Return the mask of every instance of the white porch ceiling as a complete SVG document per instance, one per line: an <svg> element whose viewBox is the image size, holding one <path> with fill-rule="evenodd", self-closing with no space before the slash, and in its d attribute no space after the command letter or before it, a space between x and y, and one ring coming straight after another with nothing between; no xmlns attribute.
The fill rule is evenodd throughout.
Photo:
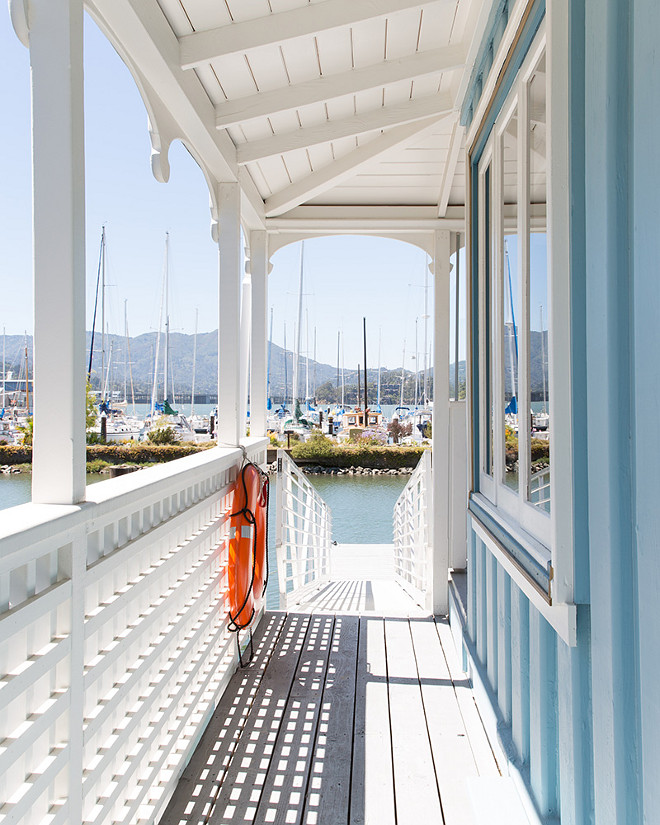
<svg viewBox="0 0 660 825"><path fill-rule="evenodd" d="M475 46L475 34L487 0L240 0L91 0L90 5L106 24L106 31L125 46L124 57L148 82L166 108L171 83L190 96L196 86L193 106L236 176L248 189L253 212L264 218L283 216L298 206L436 206L441 218L449 206L463 206L465 185L464 136L458 121L459 96ZM145 34L162 53L170 75L167 83L159 84L137 48L127 49L122 30L123 16L140 19ZM183 137L203 164L205 146L197 150L186 123L178 123L170 137ZM200 100L202 90L209 105Z"/></svg>

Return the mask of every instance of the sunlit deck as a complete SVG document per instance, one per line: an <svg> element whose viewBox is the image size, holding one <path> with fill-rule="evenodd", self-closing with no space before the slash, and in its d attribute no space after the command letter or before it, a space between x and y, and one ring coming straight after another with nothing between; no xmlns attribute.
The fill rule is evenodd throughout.
<svg viewBox="0 0 660 825"><path fill-rule="evenodd" d="M481 722L468 681L460 668L447 622L423 616L396 617L270 612L264 616L255 638L255 657L250 667L236 672L178 785L160 825L201 825L205 823L298 823L328 825L339 823L445 823L449 825L505 822L514 825L529 823L511 780L502 776L498 762Z"/></svg>

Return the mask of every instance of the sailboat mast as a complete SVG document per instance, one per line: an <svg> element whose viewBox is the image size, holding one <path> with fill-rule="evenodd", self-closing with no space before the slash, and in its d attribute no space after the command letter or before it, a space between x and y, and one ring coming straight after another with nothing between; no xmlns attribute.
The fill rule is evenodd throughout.
<svg viewBox="0 0 660 825"><path fill-rule="evenodd" d="M93 362L95 332L98 304L100 282L105 242L105 226L103 226L102 231L98 265L95 298L91 336L87 379L91 382L91 377Z"/></svg>
<svg viewBox="0 0 660 825"><path fill-rule="evenodd" d="M127 387L128 365L128 335L127 312L127 298L124 302L125 337L124 354L124 394L123 399L125 406L127 403Z"/></svg>
<svg viewBox="0 0 660 825"><path fill-rule="evenodd" d="M314 365L313 370L313 390L312 395L315 400L316 398L317 376L317 331L315 326L314 331L314 348L313 361Z"/></svg>
<svg viewBox="0 0 660 825"><path fill-rule="evenodd" d="M105 227L102 227L102 233L101 256L101 319L102 334L101 355L101 380L103 381L105 374L105 355L106 339L105 316L105 299L106 277L106 256L105 233ZM105 396L103 393L102 400L105 400Z"/></svg>
<svg viewBox="0 0 660 825"><path fill-rule="evenodd" d="M296 342L294 355L293 372L293 396L292 401L294 408L294 416L295 414L295 407L298 396L299 389L298 385L299 381L299 364L301 337L302 319L303 278L304 256L304 241L301 242L300 261L299 284L298 307L298 320L297 331L295 337Z"/></svg>
<svg viewBox="0 0 660 825"><path fill-rule="evenodd" d="M540 304L540 323L541 345L541 362L543 386L543 412L546 413L546 375L545 352L544 332L543 325L543 306Z"/></svg>
<svg viewBox="0 0 660 825"><path fill-rule="evenodd" d="M343 331L341 337L341 405L343 410L345 403L345 386L344 363L344 344Z"/></svg>
<svg viewBox="0 0 660 825"><path fill-rule="evenodd" d="M338 404L339 401L340 375L340 333L338 330L337 343L337 362L336 385L337 393L336 398Z"/></svg>
<svg viewBox="0 0 660 825"><path fill-rule="evenodd" d="M416 410L418 404L419 371L418 346L418 322L419 318L416 318L415 325L415 373L414 396L414 405Z"/></svg>
<svg viewBox="0 0 660 825"><path fill-rule="evenodd" d="M136 417L135 400L134 386L132 368L132 364L130 346L130 340L127 316L127 312L126 310L125 320L126 340L126 344L128 356L128 362L130 382L132 411L133 417Z"/></svg>
<svg viewBox="0 0 660 825"><path fill-rule="evenodd" d="M6 330L3 326L3 370L2 393L2 406L3 411L6 405Z"/></svg>
<svg viewBox="0 0 660 825"><path fill-rule="evenodd" d="M28 355L27 336L26 332L25 357L25 363L26 375L25 379L26 393L26 407L27 413L29 416L30 408L29 383L29 364Z"/></svg>
<svg viewBox="0 0 660 825"><path fill-rule="evenodd" d="M110 345L109 354L105 377L104 376L103 393L103 399L105 400L109 395L109 389L110 373L112 361L113 342L110 340Z"/></svg>
<svg viewBox="0 0 660 825"><path fill-rule="evenodd" d="M308 313L306 309L306 390L305 399L309 403L309 339L309 332Z"/></svg>
<svg viewBox="0 0 660 825"><path fill-rule="evenodd" d="M424 359L423 357L424 372L423 395L422 406L428 405L428 322L429 316L428 311L429 273L425 255L424 265L425 270L424 303ZM416 363L416 371L418 371L417 362Z"/></svg>
<svg viewBox="0 0 660 825"><path fill-rule="evenodd" d="M363 317L363 341L364 363L364 425L367 426L368 395L367 382L367 348L366 325L366 317Z"/></svg>
<svg viewBox="0 0 660 825"><path fill-rule="evenodd" d="M287 394L288 386L288 375L287 354L286 331L286 322L284 322L284 392L283 405L286 409Z"/></svg>
<svg viewBox="0 0 660 825"><path fill-rule="evenodd" d="M270 326L268 346L267 369L267 390L266 394L267 400L270 399L270 380L271 358L272 349L273 327L273 307L271 307L270 312Z"/></svg>
<svg viewBox="0 0 660 825"><path fill-rule="evenodd" d="M163 279L161 290L161 298L155 351L152 393L150 409L150 414L153 418L155 411L155 406L157 397L158 375L158 369L160 353L161 334L162 330L165 295L165 279Z"/></svg>
<svg viewBox="0 0 660 825"><path fill-rule="evenodd" d="M401 385L400 402L400 406L403 406L404 396L404 390L405 368L405 359L406 345L406 341L404 338L403 349L402 367L401 378Z"/></svg>
<svg viewBox="0 0 660 825"><path fill-rule="evenodd" d="M380 411L381 382L381 346L382 328L379 328L379 335L378 358L378 364L377 393L377 406Z"/></svg>
<svg viewBox="0 0 660 825"><path fill-rule="evenodd" d="M168 372L169 368L169 286L168 279L169 257L169 233L166 233L165 246L164 273L165 315L165 338L164 361L163 376L164 374L164 401L168 401L169 380L169 376Z"/></svg>
<svg viewBox="0 0 660 825"><path fill-rule="evenodd" d="M190 415L192 419L194 412L194 402L195 388L196 366L197 341L198 323L198 308L196 308L195 317L195 329L194 333L193 356L192 384L191 393L191 404Z"/></svg>

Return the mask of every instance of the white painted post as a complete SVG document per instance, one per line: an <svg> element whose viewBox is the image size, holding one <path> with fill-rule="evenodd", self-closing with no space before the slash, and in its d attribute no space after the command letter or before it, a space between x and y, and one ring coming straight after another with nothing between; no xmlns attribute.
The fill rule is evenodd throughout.
<svg viewBox="0 0 660 825"><path fill-rule="evenodd" d="M240 324L241 243L240 232L240 189L238 183L217 183L219 267L218 397L218 421L217 428L219 444L237 446L240 438L240 399L241 387L239 366Z"/></svg>
<svg viewBox="0 0 660 825"><path fill-rule="evenodd" d="M84 501L86 484L85 427L85 237L83 82L83 0L30 0L29 39L32 88L34 283L34 447L32 486L32 500L41 503L68 504Z"/></svg>
<svg viewBox="0 0 660 825"><path fill-rule="evenodd" d="M449 325L451 236L448 230L435 231L434 248L434 391L432 444L433 468L432 511L433 515L432 528L433 562L431 587L433 612L439 615L446 615L448 610L449 526L450 500L450 452L449 445L450 423L449 390Z"/></svg>
<svg viewBox="0 0 660 825"><path fill-rule="evenodd" d="M250 361L251 356L250 347L252 287L250 274L245 272L242 282L241 313L240 318L240 394L239 433L241 438L245 436L246 430Z"/></svg>
<svg viewBox="0 0 660 825"><path fill-rule="evenodd" d="M252 286L251 341L250 398L251 436L260 437L266 435L267 401L267 332L268 276L268 237L266 231L255 230L250 233L251 275Z"/></svg>

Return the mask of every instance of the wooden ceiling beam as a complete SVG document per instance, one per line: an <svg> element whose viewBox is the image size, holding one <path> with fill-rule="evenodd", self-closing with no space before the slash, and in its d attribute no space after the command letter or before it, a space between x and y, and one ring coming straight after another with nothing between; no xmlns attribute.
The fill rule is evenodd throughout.
<svg viewBox="0 0 660 825"><path fill-rule="evenodd" d="M422 132L437 124L443 118L436 116L392 128L378 137L325 167L296 182L266 199L265 204L266 217L276 217L355 176L365 166L395 147L404 145L417 137Z"/></svg>
<svg viewBox="0 0 660 825"><path fill-rule="evenodd" d="M412 55L401 59L384 61L366 67L328 76L319 77L309 81L224 102L216 106L216 125L220 130L247 120L264 117L280 112L298 109L307 105L324 102L340 97L386 86L390 84L463 68L465 64L465 52L462 45L453 45Z"/></svg>
<svg viewBox="0 0 660 825"><path fill-rule="evenodd" d="M388 16L397 12L423 7L440 0L326 0L322 2L287 11L271 14L252 20L234 23L206 31L202 31L179 38L180 64L183 69L190 69L226 55L246 53L253 49L274 44L279 44L301 37L312 36L321 32L348 26L370 19Z"/></svg>
<svg viewBox="0 0 660 825"><path fill-rule="evenodd" d="M436 115L440 116L450 113L453 108L453 100L449 94L441 94L405 102L397 105L387 106L339 120L331 120L312 126L239 145L237 147L237 161L242 165L295 150L330 142L340 139L417 121Z"/></svg>
<svg viewBox="0 0 660 825"><path fill-rule="evenodd" d="M446 161L444 169L438 204L438 217L443 218L447 212L448 204L454 177L462 145L464 133L464 128L460 123L457 113L454 122Z"/></svg>

